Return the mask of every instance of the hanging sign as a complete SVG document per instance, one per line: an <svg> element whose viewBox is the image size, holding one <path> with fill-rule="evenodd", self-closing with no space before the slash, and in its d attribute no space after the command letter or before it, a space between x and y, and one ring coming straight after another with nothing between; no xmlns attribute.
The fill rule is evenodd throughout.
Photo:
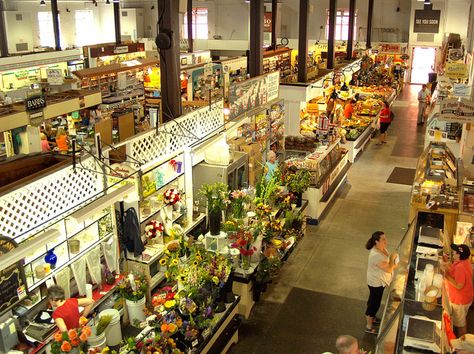
<svg viewBox="0 0 474 354"><path fill-rule="evenodd" d="M26 290L25 286L26 282L23 267L21 261L19 261L10 266L5 269L0 270L0 314L11 308L21 300L26 297ZM0 236L0 256L4 255L13 250L17 247L17 243L8 237Z"/></svg>
<svg viewBox="0 0 474 354"><path fill-rule="evenodd" d="M272 13L270 12L265 12L264 15L264 32L271 32L272 30Z"/></svg>
<svg viewBox="0 0 474 354"><path fill-rule="evenodd" d="M439 31L440 13L442 12L439 10L433 10L429 8L426 8L422 10L415 10L414 23L414 33L438 33Z"/></svg>
<svg viewBox="0 0 474 354"><path fill-rule="evenodd" d="M445 121L463 123L474 123L474 103L473 101L461 98L460 100L456 99L451 99L445 100L440 102L440 110L439 119Z"/></svg>
<svg viewBox="0 0 474 354"><path fill-rule="evenodd" d="M48 69L46 70L47 76L47 82L51 85L62 85L64 81L61 69Z"/></svg>
<svg viewBox="0 0 474 354"><path fill-rule="evenodd" d="M30 125L35 126L39 126L43 123L44 119L44 115L43 110L47 105L45 97L38 91L31 91L25 100L25 109L29 117Z"/></svg>
<svg viewBox="0 0 474 354"><path fill-rule="evenodd" d="M229 119L231 120L255 108L263 105L279 97L279 71L277 71L248 80L231 85L229 89L229 96L230 110Z"/></svg>
<svg viewBox="0 0 474 354"><path fill-rule="evenodd" d="M458 79L467 78L468 75L467 66L465 63L459 63L449 62L445 64L445 75L451 79Z"/></svg>
<svg viewBox="0 0 474 354"><path fill-rule="evenodd" d="M127 46L118 46L113 49L113 53L116 54L121 54L128 53L129 51L129 47Z"/></svg>
<svg viewBox="0 0 474 354"><path fill-rule="evenodd" d="M400 54L401 52L401 45L396 43L384 43L386 44L381 44L379 45L380 53L383 54Z"/></svg>
<svg viewBox="0 0 474 354"><path fill-rule="evenodd" d="M462 83L454 83L453 86L453 95L457 97L470 97L470 86L467 85Z"/></svg>
<svg viewBox="0 0 474 354"><path fill-rule="evenodd" d="M454 48L456 49L449 49L448 52L448 61L455 61L453 62L459 61L463 59L463 50L459 48Z"/></svg>

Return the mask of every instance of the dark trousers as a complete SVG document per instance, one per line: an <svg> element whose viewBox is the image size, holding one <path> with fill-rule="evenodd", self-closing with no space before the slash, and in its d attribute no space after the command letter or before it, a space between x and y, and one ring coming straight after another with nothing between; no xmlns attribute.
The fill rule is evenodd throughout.
<svg viewBox="0 0 474 354"><path fill-rule="evenodd" d="M366 316L375 317L380 307L383 294L384 288L383 286L377 287L368 286L369 290L369 297L367 303L367 305Z"/></svg>

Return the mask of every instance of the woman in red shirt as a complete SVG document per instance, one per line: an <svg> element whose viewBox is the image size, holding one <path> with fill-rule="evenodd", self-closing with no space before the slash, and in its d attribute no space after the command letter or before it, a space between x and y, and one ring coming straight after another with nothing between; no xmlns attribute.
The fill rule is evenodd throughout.
<svg viewBox="0 0 474 354"><path fill-rule="evenodd" d="M65 291L59 286L55 285L48 288L48 297L50 305L54 308L53 317L58 328L62 332L72 329L79 328L79 320L81 316L79 309L79 306L84 307L84 310L82 314L83 317L87 317L92 308L95 300L88 298L81 298L77 299L75 298L65 299Z"/></svg>
<svg viewBox="0 0 474 354"><path fill-rule="evenodd" d="M445 272L445 283L447 287L449 300L452 310L452 320L454 326L457 331L458 338L467 332L466 318L470 307L472 303L474 294L473 285L473 273L470 258L471 253L469 247L464 244L451 244L451 248L453 251L453 264L442 263L442 268Z"/></svg>
<svg viewBox="0 0 474 354"><path fill-rule="evenodd" d="M391 123L391 119L390 117L391 113L389 103L386 101L383 102L384 106L381 111L379 116L380 124L380 129L379 142L376 144L379 145L387 143L386 140L386 136L387 136L386 132L388 128Z"/></svg>

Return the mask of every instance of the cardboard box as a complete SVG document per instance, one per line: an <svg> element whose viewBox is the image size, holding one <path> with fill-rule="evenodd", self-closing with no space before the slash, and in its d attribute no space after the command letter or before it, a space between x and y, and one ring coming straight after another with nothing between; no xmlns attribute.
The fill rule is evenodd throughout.
<svg viewBox="0 0 474 354"><path fill-rule="evenodd" d="M257 182L259 182L262 177L263 169L260 164L256 165L253 165L251 169L250 166L250 162L249 165L249 185L256 186Z"/></svg>
<svg viewBox="0 0 474 354"><path fill-rule="evenodd" d="M231 150L240 151L240 146L245 144L246 143L246 139L244 137L241 137L237 138L229 139L227 142Z"/></svg>
<svg viewBox="0 0 474 354"><path fill-rule="evenodd" d="M249 156L249 158L254 157L256 156L261 158L262 154L261 147L261 145L257 143L252 143L248 144L245 144L240 146L240 150L247 153Z"/></svg>

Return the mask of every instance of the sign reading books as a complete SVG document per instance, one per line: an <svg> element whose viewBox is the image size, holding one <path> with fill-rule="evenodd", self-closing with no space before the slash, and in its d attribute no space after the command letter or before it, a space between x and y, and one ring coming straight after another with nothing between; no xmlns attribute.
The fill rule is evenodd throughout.
<svg viewBox="0 0 474 354"><path fill-rule="evenodd" d="M255 108L270 102L278 97L279 93L279 71L278 71L256 77L255 78L231 85L229 89L229 96L230 110L229 119L231 120Z"/></svg>
<svg viewBox="0 0 474 354"><path fill-rule="evenodd" d="M451 99L445 100L440 102L440 110L439 119L445 121L463 123L474 123L474 102L463 98L459 99Z"/></svg>
<svg viewBox="0 0 474 354"><path fill-rule="evenodd" d="M20 261L4 269L0 270L0 314L12 307L26 296L25 285L26 283L23 268ZM0 256L4 255L13 250L17 247L17 243L8 237L0 236Z"/></svg>
<svg viewBox="0 0 474 354"><path fill-rule="evenodd" d="M414 33L439 33L439 28L440 16L441 10L433 10L431 6L425 6L424 10L415 10L414 23Z"/></svg>

